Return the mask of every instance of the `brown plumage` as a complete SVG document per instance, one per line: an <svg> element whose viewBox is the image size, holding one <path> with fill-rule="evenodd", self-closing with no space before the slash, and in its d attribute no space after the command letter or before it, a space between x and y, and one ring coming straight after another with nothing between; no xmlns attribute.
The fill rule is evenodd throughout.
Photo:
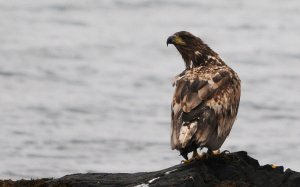
<svg viewBox="0 0 300 187"><path fill-rule="evenodd" d="M222 59L199 38L186 31L182 31L176 33L168 38L167 44L173 44L182 56L187 68L180 74L176 76L174 82L175 90L171 106L172 113L171 138L171 147L180 151L181 155L188 160L187 154L200 148L207 147L209 151L218 150L222 145L226 138L229 134L236 117L238 111L240 96L240 80L237 74L229 67L224 63Z"/></svg>

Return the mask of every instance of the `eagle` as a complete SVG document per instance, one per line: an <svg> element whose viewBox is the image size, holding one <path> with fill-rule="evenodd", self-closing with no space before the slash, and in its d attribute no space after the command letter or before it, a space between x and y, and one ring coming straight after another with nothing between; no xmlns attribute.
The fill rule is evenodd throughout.
<svg viewBox="0 0 300 187"><path fill-rule="evenodd" d="M181 55L185 64L185 70L175 77L173 84L175 90L171 105L171 148L179 150L181 156L186 160L192 160L198 158L204 157L198 154L197 149L207 147L207 155L214 155L220 153L220 148L229 134L236 118L239 106L241 90L240 80L236 72L226 65L216 52L214 51L198 37L186 31L179 31L167 38L167 45L172 44L175 46ZM191 159L188 159L188 154L193 152Z"/></svg>

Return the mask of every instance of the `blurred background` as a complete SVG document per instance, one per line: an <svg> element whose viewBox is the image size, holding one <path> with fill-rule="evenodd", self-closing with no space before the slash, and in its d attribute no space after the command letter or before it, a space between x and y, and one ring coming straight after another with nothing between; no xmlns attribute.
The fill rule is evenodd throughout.
<svg viewBox="0 0 300 187"><path fill-rule="evenodd" d="M173 46L166 47L166 38L179 30L187 30L200 37L226 61L239 75L242 81L242 96L238 118L228 138L222 148L232 152L244 150L263 164L272 163L300 171L300 123L300 21L300 2L296 0L283 1L277 0L254 1L238 0L204 0L200 1L192 0L44 0L8 1L0 0L0 150L0 177L13 179L45 177L58 177L75 172L133 172L159 170L179 163L182 159L177 151L170 150L170 104L173 91L171 84L172 78L183 70L184 65L180 55Z"/></svg>

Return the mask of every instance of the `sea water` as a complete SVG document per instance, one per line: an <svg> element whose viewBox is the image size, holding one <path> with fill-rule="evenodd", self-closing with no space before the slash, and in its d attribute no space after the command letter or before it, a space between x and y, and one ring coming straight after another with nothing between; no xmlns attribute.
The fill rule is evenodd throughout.
<svg viewBox="0 0 300 187"><path fill-rule="evenodd" d="M170 105L173 92L172 81L173 77L184 69L184 64L177 50L172 46L166 47L166 38L179 30L187 30L200 37L213 49L220 54L221 58L238 73L242 81L242 94L239 113L230 135L221 150L239 151L244 150L263 164L274 164L300 171L300 130L299 126L300 114L300 24L299 20L300 8L300 1L258 0L249 1L231 0L227 1L165 0L55 0L33 1L2 0L0 6L0 177L13 179L45 177L58 177L68 174L82 172L133 172L159 170L179 163L182 159L177 151L170 150Z"/></svg>

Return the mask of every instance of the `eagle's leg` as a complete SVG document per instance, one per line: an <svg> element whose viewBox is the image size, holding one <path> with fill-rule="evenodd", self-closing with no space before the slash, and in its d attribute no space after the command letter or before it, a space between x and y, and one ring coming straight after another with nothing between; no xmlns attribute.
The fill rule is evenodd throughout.
<svg viewBox="0 0 300 187"><path fill-rule="evenodd" d="M192 156L189 160L188 155L187 153L181 154L183 156L185 160L180 161L185 164L189 164L190 163L194 160L195 160L196 153L197 154L198 154L196 150L195 151L194 149L193 154Z"/></svg>
<svg viewBox="0 0 300 187"><path fill-rule="evenodd" d="M206 158L207 156L207 154L206 153L200 154L198 154L197 150L194 150L193 153L192 159L197 160L202 160Z"/></svg>
<svg viewBox="0 0 300 187"><path fill-rule="evenodd" d="M188 164L195 160L202 160L206 158L208 156L205 154L200 154L202 155L198 154L197 150L196 148L193 152L193 154L191 158L189 160L186 154L184 157L186 160L183 160L182 163L187 164Z"/></svg>
<svg viewBox="0 0 300 187"><path fill-rule="evenodd" d="M210 156L214 156L213 157L221 155L220 154L220 149L216 150L213 151L213 150L208 149L207 153L209 157Z"/></svg>

